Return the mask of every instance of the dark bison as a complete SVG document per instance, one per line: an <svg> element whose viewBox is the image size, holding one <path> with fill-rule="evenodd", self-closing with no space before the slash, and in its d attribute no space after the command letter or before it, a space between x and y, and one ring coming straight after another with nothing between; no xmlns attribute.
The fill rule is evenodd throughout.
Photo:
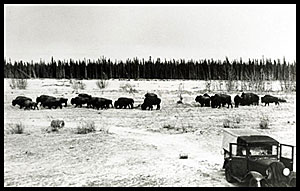
<svg viewBox="0 0 300 191"><path fill-rule="evenodd" d="M36 103L39 104L40 102L40 105L44 105L42 104L49 98L55 99L55 97L46 95L42 95L36 98Z"/></svg>
<svg viewBox="0 0 300 191"><path fill-rule="evenodd" d="M222 94L216 94L213 96L211 96L211 107L214 108L220 108L221 106L224 107L226 103L228 105L228 109L230 105L232 109L233 108L231 100L231 96L230 95Z"/></svg>
<svg viewBox="0 0 300 191"><path fill-rule="evenodd" d="M13 101L12 99L12 104L13 106L18 105L21 107L19 108L23 108L25 105L25 101L30 100L28 101L32 101L32 99L24 96L17 96Z"/></svg>
<svg viewBox="0 0 300 191"><path fill-rule="evenodd" d="M268 105L269 107L269 103L275 103L275 105L279 105L279 102L286 102L286 100L278 98L274 96L269 95L265 95L265 96L261 98L261 102L266 104L265 105L265 106Z"/></svg>
<svg viewBox="0 0 300 191"><path fill-rule="evenodd" d="M243 92L241 96L242 99L240 104L243 105L258 105L259 103L259 96L253 93L245 93Z"/></svg>
<svg viewBox="0 0 300 191"><path fill-rule="evenodd" d="M201 107L205 106L206 107L210 107L210 100L211 102L210 97L208 94L204 94L203 96L201 95L196 97L195 100L196 102L200 103Z"/></svg>
<svg viewBox="0 0 300 191"><path fill-rule="evenodd" d="M242 98L238 95L237 94L234 98L235 107L237 108L241 102L242 100Z"/></svg>
<svg viewBox="0 0 300 191"><path fill-rule="evenodd" d="M89 104L94 108L98 109L99 111L99 108L103 109L108 107L106 107L107 105L107 100L103 98L96 97L92 97L90 100Z"/></svg>
<svg viewBox="0 0 300 191"><path fill-rule="evenodd" d="M60 100L59 101L63 104L64 103L65 104L64 107L67 107L67 103L68 99L66 98L61 98L63 97L59 98L56 98Z"/></svg>
<svg viewBox="0 0 300 191"><path fill-rule="evenodd" d="M146 99L148 97L156 97L157 99L157 95L154 93L146 93L145 95Z"/></svg>
<svg viewBox="0 0 300 191"><path fill-rule="evenodd" d="M121 97L119 98L118 99L118 100L114 102L114 107L118 109L122 109L122 108L126 109L127 107L133 109L134 100L131 98Z"/></svg>
<svg viewBox="0 0 300 191"><path fill-rule="evenodd" d="M24 109L33 109L33 110L37 109L38 111L38 104L37 103L30 100L26 100L24 103Z"/></svg>
<svg viewBox="0 0 300 191"><path fill-rule="evenodd" d="M88 98L92 98L92 96L88 94L82 93L77 95L79 96L78 97Z"/></svg>
<svg viewBox="0 0 300 191"><path fill-rule="evenodd" d="M42 103L42 106L46 108L47 107L50 109L54 107L56 109L57 107L61 107L59 108L62 109L62 104L60 100L61 99L55 98L49 97L51 98L49 98Z"/></svg>
<svg viewBox="0 0 300 191"><path fill-rule="evenodd" d="M141 105L141 109L144 110L146 110L148 107L148 110L152 110L153 109L153 105L157 105L157 108L155 109L159 110L160 108L161 99L157 97L153 96L149 96L148 98L147 96L144 100L143 104Z"/></svg>
<svg viewBox="0 0 300 191"><path fill-rule="evenodd" d="M76 108L78 106L82 107L82 105L87 104L88 106L88 101L89 103L91 98L83 97L76 97L71 99L71 103L73 106L74 104Z"/></svg>
<svg viewBox="0 0 300 191"><path fill-rule="evenodd" d="M113 108L112 100L105 98L100 98L103 99L105 103L105 108L107 108L105 109L110 108L110 106Z"/></svg>

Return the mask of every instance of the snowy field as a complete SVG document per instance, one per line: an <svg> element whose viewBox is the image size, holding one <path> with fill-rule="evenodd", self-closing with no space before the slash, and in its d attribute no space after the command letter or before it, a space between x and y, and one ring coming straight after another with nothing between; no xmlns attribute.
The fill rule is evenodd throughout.
<svg viewBox="0 0 300 191"><path fill-rule="evenodd" d="M217 109L201 107L195 101L195 96L205 93L206 81L186 80L141 80L137 81L117 80L108 80L108 86L100 90L96 85L96 80L82 80L86 86L84 90L74 91L69 80L41 79L34 79L28 80L28 86L26 90L11 89L9 85L11 79L4 79L4 132L7 124L21 122L25 125L24 134L4 134L4 186L192 186L209 187L213 186L228 187L241 186L237 184L231 184L226 181L223 168L222 140L223 123L225 119L238 128L258 130L258 132L271 136L282 143L296 145L296 93L286 93L279 91L269 92L269 94L288 100L280 105L271 104L267 106L242 106L238 108L223 108ZM141 104L147 91L155 93L162 99L161 110L144 111L139 108L133 109L114 109L100 110L83 108L75 108L71 105L58 109L23 110L16 106L12 106L11 102L16 96L23 95L35 100L37 96L44 94L64 97L70 99L74 97L79 93L87 93L95 96L107 98L114 101L121 97L129 97L135 100L134 106ZM73 131L81 120L95 121L97 132L88 134L75 134ZM65 127L56 133L46 133L42 130L47 127L53 119L64 119ZM211 91L207 94L223 93L230 94L232 98L241 92L226 92L226 87L214 80L211 85ZM269 129L260 129L259 124L262 117L269 119ZM273 82L270 86L275 90L280 90L279 82ZM180 88L182 89L183 104L175 103L179 100ZM136 91L130 93L123 88L126 84ZM189 159L179 159L179 154L187 154ZM255 92L261 97L267 93ZM106 129L110 133L102 133L101 129Z"/></svg>

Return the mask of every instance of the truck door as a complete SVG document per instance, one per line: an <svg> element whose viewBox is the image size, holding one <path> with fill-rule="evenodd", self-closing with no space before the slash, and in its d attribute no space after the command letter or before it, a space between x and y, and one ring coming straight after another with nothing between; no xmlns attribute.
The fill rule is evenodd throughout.
<svg viewBox="0 0 300 191"><path fill-rule="evenodd" d="M280 144L280 153L279 158L282 163L288 168L291 170L289 171L293 171L293 167L294 151L294 146L290 145L282 144Z"/></svg>
<svg viewBox="0 0 300 191"><path fill-rule="evenodd" d="M247 172L247 162L246 153L246 149L244 146L235 144L234 143L230 143L231 148L232 160L231 159L232 174L236 177L242 179Z"/></svg>

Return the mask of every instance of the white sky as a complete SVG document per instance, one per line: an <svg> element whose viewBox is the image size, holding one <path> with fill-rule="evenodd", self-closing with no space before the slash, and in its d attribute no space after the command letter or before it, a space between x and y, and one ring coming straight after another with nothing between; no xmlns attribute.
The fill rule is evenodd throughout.
<svg viewBox="0 0 300 191"><path fill-rule="evenodd" d="M37 61L41 58L48 61L52 56L56 59L81 59L85 58L96 59L102 56L113 59L124 59L136 57L147 59L151 56L157 58L177 59L181 58L190 59L224 59L227 55L230 60L235 59L262 58L262 54L266 58L281 59L285 56L286 60L291 61L296 60L296 5L133 5L120 5L116 6L108 5L71 6L67 5L62 6L58 5L54 6L35 5L29 6L20 5L16 6L6 5L4 19L4 37L5 47L4 56L13 60Z"/></svg>

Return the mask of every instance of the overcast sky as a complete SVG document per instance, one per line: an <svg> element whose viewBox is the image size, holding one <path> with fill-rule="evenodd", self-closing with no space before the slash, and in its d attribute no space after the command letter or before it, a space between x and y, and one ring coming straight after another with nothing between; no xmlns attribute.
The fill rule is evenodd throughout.
<svg viewBox="0 0 300 191"><path fill-rule="evenodd" d="M14 60L37 61L41 58L48 61L52 56L56 59L81 59L85 58L96 59L102 56L113 59L123 60L135 57L148 59L150 55L154 58L177 59L181 58L190 59L224 59L227 55L230 60L235 59L262 58L262 54L266 58L281 59L285 56L286 60L291 61L296 60L296 5L172 5L128 5L110 6L106 5L72 6L67 5L61 6L46 6L42 5L28 6L21 5L17 6L6 5L4 21L5 57Z"/></svg>

